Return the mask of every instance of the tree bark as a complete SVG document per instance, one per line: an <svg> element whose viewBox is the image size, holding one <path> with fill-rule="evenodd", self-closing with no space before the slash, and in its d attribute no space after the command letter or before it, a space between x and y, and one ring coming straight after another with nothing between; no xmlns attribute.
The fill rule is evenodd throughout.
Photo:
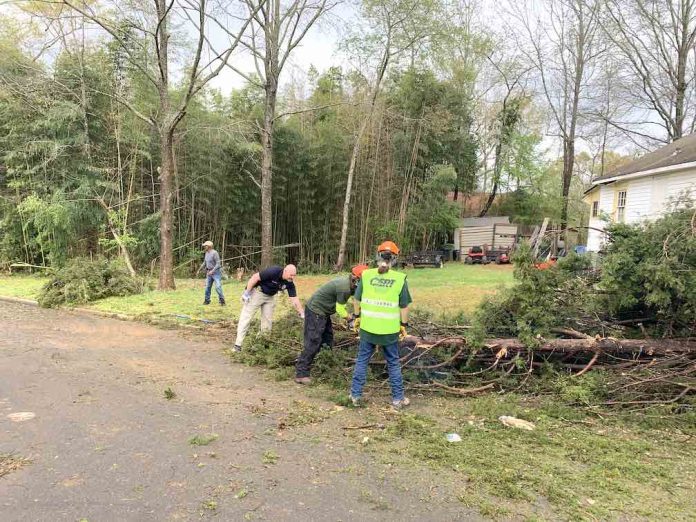
<svg viewBox="0 0 696 522"><path fill-rule="evenodd" d="M174 173L173 134L176 123L171 114L171 101L169 91L168 53L169 36L168 11L166 0L156 0L156 8L159 21L157 29L156 39L158 67L159 72L157 84L159 99L159 113L157 125L161 163L159 171L160 191L160 270L158 286L159 290L175 290L173 243L173 179Z"/></svg>
<svg viewBox="0 0 696 522"><path fill-rule="evenodd" d="M564 146L563 165L562 182L562 197L561 220L561 231L566 231L568 219L569 195L573 172L574 164L575 136L569 136L563 140Z"/></svg>
<svg viewBox="0 0 696 522"><path fill-rule="evenodd" d="M175 290L174 274L173 237L173 200L174 196L173 187L174 160L173 151L173 131L167 129L160 137L160 147L162 158L159 176L160 180L160 272L158 290Z"/></svg>
<svg viewBox="0 0 696 522"><path fill-rule="evenodd" d="M261 139L262 143L261 202L261 245L262 249L261 262L261 267L269 267L273 262L273 229L272 192L273 142L273 133L277 88L274 80L269 79L266 88L266 96L263 127Z"/></svg>
<svg viewBox="0 0 696 522"><path fill-rule="evenodd" d="M494 201L497 194L499 180L502 170L502 160L503 149L502 136L496 145L495 153L496 152L493 177L493 187L484 207L479 214L479 217L484 217L490 209Z"/></svg>
<svg viewBox="0 0 696 522"><path fill-rule="evenodd" d="M497 194L498 185L498 181L494 179L493 187L491 192L483 208L480 212L478 217L484 217L490 209L494 201Z"/></svg>

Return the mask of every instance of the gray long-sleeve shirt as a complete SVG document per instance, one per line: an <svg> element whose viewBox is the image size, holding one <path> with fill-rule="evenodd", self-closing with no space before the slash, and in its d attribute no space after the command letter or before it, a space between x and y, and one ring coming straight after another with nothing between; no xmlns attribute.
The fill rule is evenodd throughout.
<svg viewBox="0 0 696 522"><path fill-rule="evenodd" d="M205 268L207 272L212 270L216 272L221 269L221 260L219 255L217 251L212 249L205 253L205 257L200 269Z"/></svg>

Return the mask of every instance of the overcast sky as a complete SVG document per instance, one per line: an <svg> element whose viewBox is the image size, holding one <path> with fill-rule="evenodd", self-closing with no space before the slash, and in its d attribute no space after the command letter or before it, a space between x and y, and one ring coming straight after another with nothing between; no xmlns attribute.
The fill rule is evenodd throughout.
<svg viewBox="0 0 696 522"><path fill-rule="evenodd" d="M308 33L297 48L292 53L281 75L281 85L287 85L293 77L305 75L312 65L321 73L333 65L346 65L346 60L340 53L338 48L346 29L357 16L357 8L354 2L348 1L337 6ZM241 76L227 67L210 85L227 94L233 89L243 86L246 82ZM255 69L253 60L248 52L235 57L234 65L246 73L253 73ZM222 31L213 31L217 33Z"/></svg>

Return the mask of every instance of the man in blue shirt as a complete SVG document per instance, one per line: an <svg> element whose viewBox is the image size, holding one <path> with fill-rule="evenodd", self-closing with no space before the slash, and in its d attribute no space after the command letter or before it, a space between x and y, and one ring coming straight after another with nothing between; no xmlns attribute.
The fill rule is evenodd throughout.
<svg viewBox="0 0 696 522"><path fill-rule="evenodd" d="M197 272L199 274L201 270L206 269L206 285L204 301L203 305L209 305L211 296L211 288L214 282L220 306L225 306L225 300L222 289L221 280L221 270L222 266L220 257L217 251L213 249L214 244L210 241L205 241L202 246L205 252L204 261Z"/></svg>

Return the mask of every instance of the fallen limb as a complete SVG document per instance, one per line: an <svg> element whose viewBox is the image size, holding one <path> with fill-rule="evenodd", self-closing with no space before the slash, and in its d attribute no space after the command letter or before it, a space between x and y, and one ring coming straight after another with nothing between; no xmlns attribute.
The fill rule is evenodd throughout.
<svg viewBox="0 0 696 522"><path fill-rule="evenodd" d="M591 369L594 364L595 364L599 357L602 352L597 350L592 358L584 368L577 373L572 376L574 377L578 377L584 374Z"/></svg>
<svg viewBox="0 0 696 522"><path fill-rule="evenodd" d="M357 426L345 426L341 428L344 430L356 430L379 429L384 429L386 425L382 424L375 423L373 424L368 424Z"/></svg>
<svg viewBox="0 0 696 522"><path fill-rule="evenodd" d="M496 385L494 383L490 383L480 387L474 388L458 388L445 385L441 383L436 382L432 382L428 384L418 385L413 386L420 389L430 389L434 388L443 390L449 393L457 395L469 395L488 390L494 387Z"/></svg>

